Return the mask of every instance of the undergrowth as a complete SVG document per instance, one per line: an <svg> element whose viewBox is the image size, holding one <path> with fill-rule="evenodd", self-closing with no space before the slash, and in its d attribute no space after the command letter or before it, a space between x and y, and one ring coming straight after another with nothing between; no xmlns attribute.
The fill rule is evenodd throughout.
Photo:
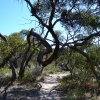
<svg viewBox="0 0 100 100"><path fill-rule="evenodd" d="M89 81L84 80L86 81L83 81L81 82L78 76L74 75L73 76L69 75L68 76L64 76L62 79L58 79L59 83L60 83L59 88L64 91L65 91L67 99L68 100L87 100L86 97L87 99L87 94L90 93L90 96L89 96L91 99L92 100L98 100L96 99L92 99L95 98L98 96L96 95L100 95L100 92L99 83L95 81L95 80L90 78L90 77L87 79Z"/></svg>

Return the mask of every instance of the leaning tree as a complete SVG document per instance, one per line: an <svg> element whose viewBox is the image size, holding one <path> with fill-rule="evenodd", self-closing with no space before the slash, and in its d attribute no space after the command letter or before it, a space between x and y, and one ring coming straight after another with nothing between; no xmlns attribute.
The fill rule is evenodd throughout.
<svg viewBox="0 0 100 100"><path fill-rule="evenodd" d="M91 59L87 53L83 51L85 51L86 43L87 45L90 40L94 43L100 35L99 29L100 24L99 7L99 0L56 0L25 0L23 1L27 3L27 8L29 9L31 16L36 19L37 24L39 28L35 30L39 30L39 34L34 31L32 28L27 36L28 47L26 51L20 67L19 76L23 76L25 67L28 63L28 62L31 58L33 53L27 58L27 55L29 51L31 46L32 46L34 38L37 42L37 46L34 47L39 47L43 44L44 48L40 48L37 57L37 61L42 68L41 67L41 71L42 71L44 67L45 67L53 61L57 59L59 57L58 55L60 51L64 48L66 49L69 48L83 55L87 60L90 66L90 68L94 75L98 78L98 76L95 70L94 65L91 60ZM63 36L63 39L60 39L56 32L55 27L59 32L62 27L64 31L59 33L63 33L59 35ZM46 59L44 59L44 55L45 56L48 55ZM33 40L31 41L30 37L33 37ZM84 49L80 49L79 47L84 47ZM37 26L33 26L34 29ZM51 34L52 38L49 38ZM53 46L53 51L52 49Z"/></svg>
<svg viewBox="0 0 100 100"><path fill-rule="evenodd" d="M97 45L97 41L99 40L100 33L99 31L100 27L99 4L100 4L99 0L23 0L24 3L25 1L27 5L27 9L29 9L30 13L31 16L35 19L35 26L26 34L27 38L28 47L25 50L21 57L22 57L19 73L19 77L23 77L25 68L28 64L32 57L35 51L38 50L37 60L38 64L38 66L41 66L41 73L44 67L45 67L53 61L60 57L59 54L64 49L67 53L69 48L72 50L77 52L84 56L87 60L90 66L90 68L94 75L98 78L98 76L95 70L94 66L95 66L86 51L86 47L89 46L89 42L90 42ZM5 41L5 38L1 36ZM31 20L31 22L34 21L34 20ZM18 59L16 57L16 59L14 61ZM68 58L70 58L69 55ZM60 30L63 29L62 31ZM35 48L33 49L30 48ZM19 1L21 0L17 0Z"/></svg>
<svg viewBox="0 0 100 100"><path fill-rule="evenodd" d="M30 13L30 14L35 20L35 24L36 23L31 30L26 32L28 34L24 34L28 37L26 38L27 42L27 46L25 49L25 51L19 55L14 57L14 59L12 59L9 61L12 69L12 80L10 84L5 88L5 90L9 87L16 78L16 74L15 70L14 61L17 61L21 56L21 61L19 73L19 77L22 78L24 74L25 68L28 64L32 57L35 51L39 51L36 53L38 54L37 57L38 66L41 66L41 72L42 72L44 67L45 67L53 61L59 58L60 57L59 54L63 51L67 53L68 52L67 56L68 54L67 61L71 60L69 50L77 52L86 58L91 70L97 79L99 79L99 78L94 66L95 66L91 58L86 51L88 46L90 46L91 43L97 45L95 46L99 46L100 26L100 16L99 12L100 2L99 0L23 0L24 3L25 1L27 5L27 9L29 9ZM2 35L0 33L0 36L3 40L7 42L6 38ZM34 21L34 20L31 20L31 22ZM60 30L63 29L62 31ZM19 1L21 0L17 0Z"/></svg>

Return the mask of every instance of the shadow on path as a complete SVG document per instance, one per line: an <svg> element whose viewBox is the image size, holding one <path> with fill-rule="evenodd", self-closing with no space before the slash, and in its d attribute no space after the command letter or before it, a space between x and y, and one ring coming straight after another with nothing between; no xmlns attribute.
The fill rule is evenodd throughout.
<svg viewBox="0 0 100 100"><path fill-rule="evenodd" d="M60 76L60 74L56 75L58 74L52 75L54 74L47 76L46 75L44 82L40 82L39 85L40 83L42 87L37 89L35 88L28 88L24 86L15 85L11 87L7 90L7 99L5 100L66 100L66 97L64 93L62 92L64 91L57 91L56 88L58 84L57 79L58 76ZM2 95L0 95L0 100L4 100L2 97ZM0 93L2 90L3 89L0 89Z"/></svg>

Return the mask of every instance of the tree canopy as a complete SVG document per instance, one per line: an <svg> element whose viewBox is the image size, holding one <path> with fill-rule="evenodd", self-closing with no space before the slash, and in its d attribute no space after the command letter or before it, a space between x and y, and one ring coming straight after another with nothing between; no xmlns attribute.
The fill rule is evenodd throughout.
<svg viewBox="0 0 100 100"><path fill-rule="evenodd" d="M100 1L98 0L34 0L34 2L31 0L23 0L27 3L29 11L30 11L31 15L37 19L40 30L40 34L42 34L44 35L43 39L45 40L49 38L50 41L52 41L52 45L54 46L54 49L52 53L47 59L47 60L41 62L39 59L38 62L44 67L46 66L54 60L58 58L58 55L61 49L66 48L66 49L70 48L70 49L79 53L85 57L90 65L90 68L96 77L98 77L98 76L94 68L94 66L90 58L85 49L87 47L91 45L91 43L95 45L98 45L97 42L100 35L99 31L100 25L99 7ZM56 28L58 23L59 25L61 27L56 30L60 31L60 28L64 28L63 35L62 33L63 38L62 41L60 41L56 31L55 30L55 26ZM39 53L41 57L38 59L43 58L44 54ZM50 34L51 34L53 38L53 39L50 40L49 35ZM83 47L84 49L82 49ZM41 50L40 51L41 53Z"/></svg>
<svg viewBox="0 0 100 100"><path fill-rule="evenodd" d="M12 72L12 76L10 82L4 90L4 96L6 95L6 91L9 86L14 82L16 78L21 79L22 79L24 75L25 69L27 70L27 67L30 67L30 63L34 63L35 67L39 67L39 74L43 73L43 69L53 62L57 66L65 65L66 69L70 71L71 74L67 77L64 77L68 80L65 83L64 87L70 87L74 84L76 88L76 82L78 86L79 84L78 91L80 86L84 85L84 82L90 81L95 79L99 84L100 85L100 35L100 0L21 0L24 1L20 3L25 2L30 13L30 16L32 16L36 24L29 30L23 29L19 32L15 32L12 34L8 36L3 36L0 32L0 68L5 68L6 66L10 68ZM15 69L16 68L18 68L18 74ZM33 22L33 19L29 21ZM51 67L55 67L54 65ZM37 76L35 76L34 81L36 77ZM94 87L93 90L94 92Z"/></svg>
<svg viewBox="0 0 100 100"><path fill-rule="evenodd" d="M19 79L24 77L25 67L29 66L30 62L35 64L36 67L39 67L39 73L42 73L44 68L46 67L53 62L57 66L62 64L70 71L71 75L67 77L68 81L67 82L69 81L68 85L75 83L79 81L80 86L82 86L84 82L91 81L91 78L96 79L100 85L100 53L100 0L21 0L24 1L20 3L26 2L27 6L28 11L29 9L30 15L36 20L31 20L31 22L35 22L36 24L29 30L22 29L20 32L16 32L8 36L3 36L0 32L0 68L7 66L12 70L12 74L11 81L5 89L4 91L6 95L6 92L7 88L14 82L17 77L18 76ZM18 75L17 75L15 68L19 68L18 71ZM56 66L51 66L54 67Z"/></svg>
<svg viewBox="0 0 100 100"><path fill-rule="evenodd" d="M93 48L95 47L99 47L100 25L100 17L99 13L100 9L100 1L98 0L24 0L22 1L27 3L27 9L29 9L31 17L32 15L36 20L35 19L36 26L33 26L31 30L30 31L26 30L22 30L19 34L16 33L8 37L7 40L1 35L0 37L4 40L9 42L7 49L9 49L8 52L9 50L8 56L1 55L1 56L6 59L1 63L2 67L5 65L5 61L7 61L7 60L15 57L17 62L17 60L18 60L16 55L20 56L22 60L21 61L20 67L19 76L23 76L25 68L28 64L28 63L31 59L35 51L37 52L37 61L41 67L41 73L44 67L45 67L53 61L58 59L61 57L60 54L63 49L67 54L65 55L68 55L70 50L71 51L76 52L80 54L85 58L89 65L91 70L98 80L98 75L96 71L95 70L95 65L89 53L91 49L87 49L92 46ZM68 62L70 57L64 59ZM2 49L6 52L5 48L0 48ZM26 39L23 37L26 36ZM20 47L22 48L20 50L19 46ZM12 52L14 51L14 55ZM60 30L63 29L63 31ZM1 45L3 45L2 42ZM99 63L99 61L96 62Z"/></svg>

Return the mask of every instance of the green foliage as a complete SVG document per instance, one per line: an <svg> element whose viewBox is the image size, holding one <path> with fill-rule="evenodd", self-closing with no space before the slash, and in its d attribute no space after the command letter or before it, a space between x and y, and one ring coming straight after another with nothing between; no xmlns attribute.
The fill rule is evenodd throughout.
<svg viewBox="0 0 100 100"><path fill-rule="evenodd" d="M53 74L57 72L60 72L62 70L60 68L55 66L54 63L55 62L52 63L45 68L44 69L43 74L47 75L48 74Z"/></svg>
<svg viewBox="0 0 100 100"><path fill-rule="evenodd" d="M97 67L100 65L100 55L99 57L100 51L100 46L98 46L98 47L94 45L95 46L92 46L88 48L87 47L87 52L91 59L94 65Z"/></svg>
<svg viewBox="0 0 100 100"><path fill-rule="evenodd" d="M7 85L11 80L11 76L12 74L11 69L7 68L9 67L3 67L5 68L0 68L0 87L3 86Z"/></svg>
<svg viewBox="0 0 100 100"><path fill-rule="evenodd" d="M84 97L85 91L81 89L77 90L79 89L75 89L71 92L74 92L72 93L76 95L75 96L79 97L77 98Z"/></svg>
<svg viewBox="0 0 100 100"><path fill-rule="evenodd" d="M97 94L95 90L94 91L93 95L92 100L97 100Z"/></svg>
<svg viewBox="0 0 100 100"><path fill-rule="evenodd" d="M23 48L24 44L24 40L19 33L15 33L11 34L7 39L8 39L8 45L9 45L11 50L14 51L20 52Z"/></svg>
<svg viewBox="0 0 100 100"><path fill-rule="evenodd" d="M8 41L8 43L6 43L1 40L0 43L0 67L4 67L5 63L6 65L8 61L12 59L12 60L20 54L21 53L25 50L24 49L25 40L22 38L20 33L14 33L6 37ZM12 58L13 56L13 59Z"/></svg>
<svg viewBox="0 0 100 100"><path fill-rule="evenodd" d="M22 81L27 83L28 82L35 82L35 80L36 80L39 75L40 77L41 71L40 73L41 69L41 65L40 67L38 64L34 66L31 66L31 68L26 68L25 71L24 75L22 79Z"/></svg>
<svg viewBox="0 0 100 100"><path fill-rule="evenodd" d="M82 82L80 82L80 78L79 80L78 75L74 76L76 75L72 76L70 75L66 76L61 79L59 79L59 84L60 82L59 88L63 90L67 93L66 96L68 100L78 100L76 99L80 100L84 100L87 96L86 95L89 91L91 96L93 95L93 99L94 100L94 98L98 97L97 96L97 94L98 88L99 90L98 83L96 81L92 80L90 80L91 76L90 78L89 76L89 80Z"/></svg>
<svg viewBox="0 0 100 100"><path fill-rule="evenodd" d="M83 90L79 90L78 87L83 86L88 82L95 78L93 74L90 69L90 66L86 58L81 55L81 54L74 51L73 51L67 47L68 45L70 48L75 44L73 43L71 44L70 42L75 42L73 41L77 39L81 39L86 38L83 36L89 35L96 30L100 28L100 17L98 13L99 10L97 9L98 7L97 3L94 2L94 0L87 0L89 1L83 0L76 0L74 3L74 0L61 0L57 3L56 1L52 0L35 0L32 5L33 8L29 8L33 16L37 18L41 26L41 28L45 27L45 28L49 33L52 32L52 36L56 37L59 39L60 43L60 47L64 45L66 45L67 46L61 51L59 51L59 55L58 53L59 58L56 62L58 63L56 64L63 63L61 62L68 64L68 66L71 71L71 75L67 76L60 80L61 86L65 89L73 89L73 91L71 91L72 94L78 96L76 97L84 96L84 92ZM29 31L27 30L22 30L22 31L18 33L14 33L9 36L6 36L8 41L8 44L1 40L0 43L0 67L4 67L3 65L7 64L8 60L12 60L18 56L25 51L28 46L24 36L26 36L27 35ZM100 65L100 56L99 58L100 52L100 47L99 47L92 45L94 43L92 37L86 44L80 47L81 46L76 47L80 50L88 54L93 64L96 68L96 72L100 73L99 67ZM41 68L41 66L37 65L35 66L37 67L30 69L32 70L26 70L23 78L22 81L25 82L32 80L36 80L34 79L39 76ZM47 75L49 73L54 73L59 71L61 70L53 65L55 64L51 64L44 69L43 74L43 75ZM57 23L57 22L61 22L66 31L65 33L67 34L66 37L63 35L63 39L61 36L60 27L58 31L51 31L51 29L53 29ZM42 46L37 48L35 53L36 55L39 53L40 49L45 47ZM35 50L33 47L34 45L30 48L30 52ZM36 57L35 57L31 59L35 61L36 61ZM87 1L91 2L88 5L84 2L89 2ZM85 29L86 27L92 27L86 30ZM7 73L5 70L3 74ZM35 44L37 44L36 42L35 40ZM65 44L62 42L66 42ZM21 60L22 59L18 60L21 61ZM90 43L91 45L88 44Z"/></svg>
<svg viewBox="0 0 100 100"><path fill-rule="evenodd" d="M94 96L93 99L97 97L97 95L96 91L98 91L99 87L99 82L100 81L96 82L96 79L92 72L91 72L89 63L88 63L87 59L80 54L76 52L72 52L69 58L69 62L68 59L67 59L63 62L68 62L69 66L70 64L70 69L72 69L72 71L71 75L66 76L61 79L59 79L60 86L59 87L65 91L67 92L67 99L72 100L77 99L75 98L79 99L84 100L84 99L86 96L87 91L94 91L94 92L90 94ZM90 58L92 62L97 74L100 74L100 55L99 57L100 51L100 47L96 45L90 45L84 48L86 49L83 49L82 50L86 52ZM66 54L66 50L68 49L64 50L65 51L60 53L63 55L59 57L63 58L62 57L64 58L68 58L68 50ZM80 50L81 48L80 46L79 48ZM69 52L71 52L70 49ZM63 61L62 59L61 62ZM90 89L92 90L89 90Z"/></svg>
<svg viewBox="0 0 100 100"><path fill-rule="evenodd" d="M18 79L18 81L24 84L24 83L28 84L26 83L34 83L35 79L34 73L33 75L30 70L25 70L24 77L22 79Z"/></svg>
<svg viewBox="0 0 100 100"><path fill-rule="evenodd" d="M9 67L3 67L5 68L0 68L0 75L1 77L5 77L8 76L6 75L11 76L11 69L7 68Z"/></svg>
<svg viewBox="0 0 100 100"><path fill-rule="evenodd" d="M60 88L64 89L66 91L69 89L75 89L79 87L83 87L87 81L91 80L90 79L86 79L85 81L84 76L79 77L81 76L77 75L70 76L72 75L67 75L69 76L66 76L61 79L59 79L60 84ZM82 78L82 79L81 80L81 78Z"/></svg>
<svg viewBox="0 0 100 100"><path fill-rule="evenodd" d="M90 26L94 29L98 28L99 26L100 28L100 17L95 15L96 16L85 13L83 13L82 16L83 19L82 24L84 26Z"/></svg>

